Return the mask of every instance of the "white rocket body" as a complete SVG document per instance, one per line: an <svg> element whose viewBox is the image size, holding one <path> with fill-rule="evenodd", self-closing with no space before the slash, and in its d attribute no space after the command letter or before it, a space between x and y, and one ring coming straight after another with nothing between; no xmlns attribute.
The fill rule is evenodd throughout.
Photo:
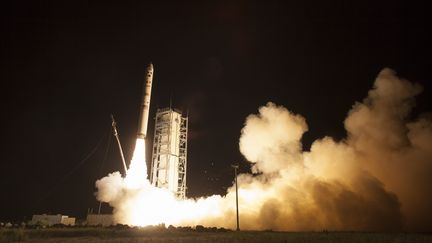
<svg viewBox="0 0 432 243"><path fill-rule="evenodd" d="M139 120L137 137L142 139L146 138L147 129L148 125L148 121L150 105L151 93L153 74L153 66L151 62L147 67L146 74L145 83L144 90L143 88L144 93L141 104L140 111L140 116Z"/></svg>

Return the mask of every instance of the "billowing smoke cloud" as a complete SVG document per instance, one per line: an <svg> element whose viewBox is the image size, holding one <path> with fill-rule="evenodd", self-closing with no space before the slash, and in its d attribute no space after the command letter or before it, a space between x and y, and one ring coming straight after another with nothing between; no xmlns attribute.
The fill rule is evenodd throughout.
<svg viewBox="0 0 432 243"><path fill-rule="evenodd" d="M238 180L241 229L304 230L318 230L415 231L432 231L432 221L430 206L432 202L432 116L424 115L413 121L407 120L414 103L414 97L421 92L421 88L417 85L401 79L390 69L384 69L380 73L366 99L361 103L355 103L344 123L348 136L343 141L336 141L330 137L325 137L314 142L309 152L302 149L301 136L308 130L304 117L289 112L286 108L270 103L260 108L258 114L248 116L240 138L240 151L252 164L253 174L240 174ZM125 181L118 172L96 182L99 189L98 199L110 203L115 209L115 217L118 222L141 225L132 219L136 217L148 218L155 210L162 214L163 210L175 208L175 218L169 215L163 215L156 220L146 222L146 224L164 223L178 225L201 225L235 228L234 187L229 188L225 196L215 196L193 200L178 201L168 193L147 185L132 189L124 185ZM145 207L154 200L162 202L163 207L153 207L151 212Z"/></svg>

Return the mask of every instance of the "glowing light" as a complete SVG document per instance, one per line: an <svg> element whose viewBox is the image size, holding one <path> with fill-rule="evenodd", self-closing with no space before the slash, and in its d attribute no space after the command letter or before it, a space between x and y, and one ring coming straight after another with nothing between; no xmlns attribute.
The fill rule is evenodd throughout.
<svg viewBox="0 0 432 243"><path fill-rule="evenodd" d="M140 188L148 185L149 183L147 173L147 169L145 157L145 139L137 139L136 142L135 148L131 162L125 178L125 182L128 188L131 189L136 188Z"/></svg>

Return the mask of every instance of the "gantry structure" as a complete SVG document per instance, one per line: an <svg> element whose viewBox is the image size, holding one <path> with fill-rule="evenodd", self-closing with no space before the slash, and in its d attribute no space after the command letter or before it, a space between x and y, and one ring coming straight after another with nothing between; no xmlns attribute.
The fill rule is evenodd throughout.
<svg viewBox="0 0 432 243"><path fill-rule="evenodd" d="M181 111L170 107L171 108L158 109L155 118L155 126L153 143L150 179L152 185L161 188L166 188L175 194L178 198L182 199L186 198L187 159L187 144L188 118L187 116L183 116Z"/></svg>

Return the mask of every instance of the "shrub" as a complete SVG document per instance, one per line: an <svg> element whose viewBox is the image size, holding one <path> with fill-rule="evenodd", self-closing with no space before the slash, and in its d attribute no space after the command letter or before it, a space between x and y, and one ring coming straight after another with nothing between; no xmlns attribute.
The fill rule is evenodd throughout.
<svg viewBox="0 0 432 243"><path fill-rule="evenodd" d="M28 238L27 234L21 229L11 229L9 230L1 230L0 237L0 242L14 242L27 240Z"/></svg>

